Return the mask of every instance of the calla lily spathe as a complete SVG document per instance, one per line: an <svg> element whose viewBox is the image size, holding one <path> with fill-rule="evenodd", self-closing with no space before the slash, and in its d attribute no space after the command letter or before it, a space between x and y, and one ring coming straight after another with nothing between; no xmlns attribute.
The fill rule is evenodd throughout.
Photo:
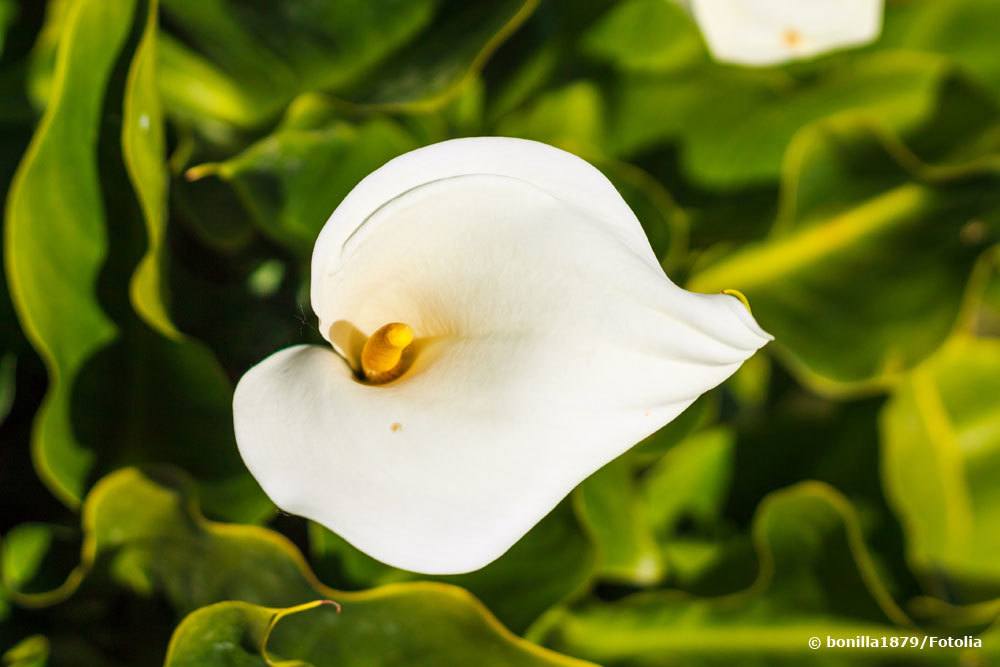
<svg viewBox="0 0 1000 667"><path fill-rule="evenodd" d="M883 0L690 0L690 7L712 53L717 60L752 66L770 65L813 56L837 49L862 45L875 40L881 31Z"/></svg>
<svg viewBox="0 0 1000 667"><path fill-rule="evenodd" d="M635 215L608 180L586 161L542 143L490 137L450 140L397 157L361 181L333 213L316 242L312 262L312 305L331 347L299 346L279 351L248 371L237 387L234 402L236 437L247 466L277 506L323 524L369 555L393 566L429 574L459 573L480 568L500 556L587 476L674 418L704 392L722 382L770 338L735 296L693 294L674 285L662 270ZM365 375L395 368L388 381L365 381ZM360 361L364 356L383 366L372 371Z"/></svg>

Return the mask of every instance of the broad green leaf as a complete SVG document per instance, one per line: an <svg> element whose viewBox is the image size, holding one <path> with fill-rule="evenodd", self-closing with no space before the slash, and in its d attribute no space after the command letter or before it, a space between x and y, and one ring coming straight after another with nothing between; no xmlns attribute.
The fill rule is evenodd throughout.
<svg viewBox="0 0 1000 667"><path fill-rule="evenodd" d="M873 534L873 542L886 536L895 526L882 494L878 455L879 437L878 415L883 399L879 397L837 402L824 399L789 382L788 386L774 397L765 411L744 416L735 429L736 437L730 474L732 478L725 513L742 522L752 518L752 511L771 490L806 480L822 481L836 488L849 498Z"/></svg>
<svg viewBox="0 0 1000 667"><path fill-rule="evenodd" d="M680 3L657 0L629 0L616 4L581 36L581 50L586 55L625 70L638 71L669 71L700 62L707 62L707 54L699 31L691 16Z"/></svg>
<svg viewBox="0 0 1000 667"><path fill-rule="evenodd" d="M688 436L715 418L715 393L711 392L700 398L676 419L588 478L572 494L573 505L579 519L596 546L598 554L598 575L608 581L647 587L663 580L668 573L656 535L656 526L651 517L662 509L645 502L644 494L651 467L655 470L661 460L683 444Z"/></svg>
<svg viewBox="0 0 1000 667"><path fill-rule="evenodd" d="M214 119L241 126L254 126L274 116L300 92L325 90L351 103L414 110L437 109L449 100L484 64L491 54L532 12L538 0L504 0L494 3L468 3L440 0L317 3L291 6L269 3L239 3L228 0L170 0L164 4L166 14L182 28L200 54L172 39L163 40L161 51L164 93L171 111L194 120Z"/></svg>
<svg viewBox="0 0 1000 667"><path fill-rule="evenodd" d="M164 107L170 116L181 123L196 126L210 136L229 136L229 126L252 127L278 112L273 99L261 99L247 91L218 67L164 32L157 38L157 78Z"/></svg>
<svg viewBox="0 0 1000 667"><path fill-rule="evenodd" d="M692 434L673 445L645 470L642 465L643 457L626 455L606 466L586 480L574 493L574 504L579 516L598 547L600 559L599 574L606 580L646 587L668 579L674 584L693 582L724 556L723 551L730 547L729 538L719 531L723 506L728 496L734 461L733 433L727 429L709 428ZM677 530L683 520L685 535Z"/></svg>
<svg viewBox="0 0 1000 667"><path fill-rule="evenodd" d="M230 417L232 388L212 354L197 342L164 339L137 321L127 303L119 307L110 277L135 270L129 246L138 222L126 179L118 179L113 160L102 160L101 184L97 168L98 143L109 136L100 132L106 82L116 62L117 50L132 28L133 4L116 5L85 0L73 6L66 17L55 83L46 113L10 190L4 249L11 293L26 334L47 364L50 377L49 393L37 417L32 443L35 465L44 481L66 504L76 505L94 477L122 464L163 460L184 466L199 478L205 504L214 515L253 521L270 512L272 507L243 466L236 451ZM137 188L140 207L147 216L151 253L161 257L165 190L161 130L148 68L155 24L147 23L125 86L125 130L114 133L115 158L123 142L125 164ZM159 257L140 263L135 299L139 312L175 336L158 295L148 293L151 276L159 289Z"/></svg>
<svg viewBox="0 0 1000 667"><path fill-rule="evenodd" d="M731 480L735 466L734 435L731 430L723 427L713 427L693 433L668 451L641 478L640 489L642 506L661 557L667 568L671 585L690 590L720 592L730 592L745 585L745 568L735 568L729 562L734 556L745 559L747 550L741 537L734 536L730 522L723 517L723 509L730 492Z"/></svg>
<svg viewBox="0 0 1000 667"><path fill-rule="evenodd" d="M45 667L49 662L49 642L43 635L34 635L24 639L3 653L0 662L4 667Z"/></svg>
<svg viewBox="0 0 1000 667"><path fill-rule="evenodd" d="M882 396L847 402L831 402L793 385L785 377L782 383L787 387L775 393L766 411L743 414L736 435L731 481L722 522L696 524L695 536L729 545L719 555L724 557L695 582L691 589L709 592L728 592L741 582L746 582L746 557L729 551L740 546L731 540L734 529L752 519L752 510L773 490L805 480L821 481L836 488L849 499L857 512L884 584L900 601L919 593L920 587L907 568L903 533L885 497L880 471L879 412L884 401ZM731 571L738 576L730 577L729 586L718 587L714 583Z"/></svg>
<svg viewBox="0 0 1000 667"><path fill-rule="evenodd" d="M339 614L332 605L313 603L286 609L273 609L240 602L223 602L195 611L177 628L168 653L166 667L232 665L288 667L335 667L355 665L462 667L466 665L539 667L546 666L586 667L587 663L548 651L505 632L473 598L459 589L427 583L396 584L349 596Z"/></svg>
<svg viewBox="0 0 1000 667"><path fill-rule="evenodd" d="M273 632L281 620L287 617L323 607L336 605L332 601L318 600L293 607L278 609L234 601L222 602L207 606L188 615L177 629L171 641L165 663L166 667L198 667L217 664L226 665L266 665L270 667L309 667L309 662L277 659L268 646Z"/></svg>
<svg viewBox="0 0 1000 667"><path fill-rule="evenodd" d="M941 83L954 72L945 59L913 53L890 53L833 61L827 69L797 81L781 71L750 71L711 64L662 75L633 75L625 78L613 98L609 132L610 152L625 158L674 141L680 145L682 163L691 178L714 188L730 188L775 180L780 174L783 155L796 132L815 120L844 113L866 116L893 132L905 135L919 128L935 111Z"/></svg>
<svg viewBox="0 0 1000 667"><path fill-rule="evenodd" d="M915 617L930 625L937 627L983 630L984 643L986 636L997 630L997 623L1000 618L1000 598L996 598L979 603L965 604L947 602L939 598L925 595L916 597L909 602L908 608Z"/></svg>
<svg viewBox="0 0 1000 667"><path fill-rule="evenodd" d="M726 385L740 404L747 408L759 409L765 405L768 395L769 384L772 372L771 359L767 354L758 353L748 359L731 378Z"/></svg>
<svg viewBox="0 0 1000 667"><path fill-rule="evenodd" d="M60 580L66 573L65 563L69 563L71 568L79 548L79 542L72 530L56 525L40 523L21 523L7 531L0 546L0 571L3 588L15 602L32 606L39 606L61 599L65 590L73 589L78 585L81 574L75 570L67 580Z"/></svg>
<svg viewBox="0 0 1000 667"><path fill-rule="evenodd" d="M1000 5L994 2L979 0L937 0L930 2L909 2L891 6L887 19L888 28L883 42L886 47L912 49L942 54L956 62L972 74L1000 99L1000 67L994 47L995 33L994 27L1000 22Z"/></svg>
<svg viewBox="0 0 1000 667"><path fill-rule="evenodd" d="M536 647L508 632L472 595L455 586L433 582L398 584L359 592L334 591L319 582L293 544L278 533L261 527L210 522L199 514L184 478L155 477L128 467L101 480L88 495L83 512L84 542L76 577L87 579L99 568L102 576L141 595L162 594L178 613L188 613L217 602L236 600L246 604L232 603L199 611L180 627L171 648L171 664L234 664L225 659L247 653L242 644L223 646L214 643L216 635L260 637L260 627L253 625L263 617L265 629L277 610L253 610L248 605L278 608L295 607L319 600L335 600L344 606L341 614L316 612L302 615L305 625L283 621L271 643L273 654L305 659L316 665L418 664L420 656L434 664L483 664L472 657L495 655L496 664L542 665L581 664ZM206 642L224 650L214 663L177 662L194 652L207 650ZM75 585L60 591L63 599L74 592Z"/></svg>
<svg viewBox="0 0 1000 667"><path fill-rule="evenodd" d="M14 0L0 0L0 54L2 54L7 31L17 18L18 8Z"/></svg>
<svg viewBox="0 0 1000 667"><path fill-rule="evenodd" d="M123 336L90 358L80 372L73 394L74 407L73 420L80 438L95 454L91 475L102 475L124 465L166 463L180 466L196 478L202 506L215 517L252 522L268 517L275 509L244 466L236 448L231 415L232 385L211 350L196 340L173 341L153 332L132 316L127 319ZM115 391L109 391L109 383L115 383Z"/></svg>
<svg viewBox="0 0 1000 667"><path fill-rule="evenodd" d="M488 97L486 113L488 120L493 123L522 106L547 85L553 83L564 65L576 60L574 49L576 37L581 25L586 24L590 15L599 10L608 0L597 3L577 3L556 5L542 2L521 30L499 49L495 65L488 67L483 71Z"/></svg>
<svg viewBox="0 0 1000 667"><path fill-rule="evenodd" d="M505 625L516 633L522 633L547 610L563 602L588 585L594 571L595 559L593 547L582 533L568 503L562 503L497 560L478 571L460 575L428 577L390 567L372 559L336 535L316 524L310 524L310 550L319 573L360 588L419 579L429 579L463 587L482 600Z"/></svg>
<svg viewBox="0 0 1000 667"><path fill-rule="evenodd" d="M849 503L829 486L811 481L772 494L759 506L752 531L760 570L757 579L749 589L733 595L703 599L668 590L636 594L618 602L589 602L569 611L553 629L547 641L554 648L610 665L722 665L737 662L741 665L854 665L861 656L887 665L905 655L908 661L940 662L942 654L913 649L891 653L811 650L806 642L813 636L854 637L859 634L912 634L916 632L880 582L864 544L858 521ZM944 658L955 665L957 653Z"/></svg>
<svg viewBox="0 0 1000 667"><path fill-rule="evenodd" d="M32 445L38 470L52 490L69 504L77 504L84 489L83 482L93 461L93 454L78 443L70 422L70 391L85 360L114 337L117 330L96 301L95 287L106 249L103 207L97 169L96 145L106 83L130 28L135 3L130 0L81 0L71 5L60 41L51 98L30 147L17 172L7 200L4 252L9 288L24 331L49 368L50 386L37 420Z"/></svg>
<svg viewBox="0 0 1000 667"><path fill-rule="evenodd" d="M165 15L178 26L199 51L191 50L172 38L164 40L161 47L164 93L172 109L199 120L202 115L239 125L253 125L276 115L289 100L304 90L343 86L416 36L431 21L436 3L432 0L409 2L389 0L324 3L249 3L226 0L168 0L163 3Z"/></svg>
<svg viewBox="0 0 1000 667"><path fill-rule="evenodd" d="M643 503L650 524L663 542L669 540L681 518L687 518L701 525L709 525L717 521L728 493L734 462L734 435L729 429L717 427L693 434L670 450L645 473L642 482Z"/></svg>
<svg viewBox="0 0 1000 667"><path fill-rule="evenodd" d="M581 521L597 546L599 559L598 574L604 579L647 586L655 583L664 577L664 565L646 513L647 508L641 501L634 478L632 462L626 455L605 466L582 483L574 492L574 506Z"/></svg>
<svg viewBox="0 0 1000 667"><path fill-rule="evenodd" d="M603 102L598 88L590 81L578 81L538 97L532 105L504 117L497 125L497 134L541 141L552 144L574 153L591 155L599 153L604 143L605 124Z"/></svg>
<svg viewBox="0 0 1000 667"><path fill-rule="evenodd" d="M1000 469L1000 340L978 340L960 336L902 380L882 414L883 448L883 474L886 491L906 531L909 560L931 594L963 602L975 602L1000 595L1000 485L996 484Z"/></svg>
<svg viewBox="0 0 1000 667"><path fill-rule="evenodd" d="M441 107L461 91L464 85L482 69L495 50L514 33L537 8L540 0L499 0L489 3L471 3L458 0L447 0L440 4L432 28L421 35L420 39L395 53L372 73L346 89L340 96L353 103L394 111L432 111Z"/></svg>
<svg viewBox="0 0 1000 667"><path fill-rule="evenodd" d="M248 249L256 238L255 227L250 213L246 211L238 195L229 184L217 179L203 179L192 181L180 177L173 179L170 188L171 224L181 226L201 244L221 255L230 257ZM183 300L175 300L171 305L174 311L183 306ZM176 276L174 272L169 277L173 280Z"/></svg>
<svg viewBox="0 0 1000 667"><path fill-rule="evenodd" d="M171 321L167 308L166 286L163 274L164 268L168 176L162 112L158 95L156 73L156 50L158 1L151 0L142 37L133 56L124 94L123 123L121 140L124 161L133 187L139 200L146 226L148 247L133 276L130 285L130 298L137 312L151 326L169 338L180 339L181 335Z"/></svg>
<svg viewBox="0 0 1000 667"><path fill-rule="evenodd" d="M976 260L996 232L980 220L990 220L998 210L998 168L987 161L942 171L904 169L867 121L845 118L820 123L802 132L789 150L785 168L782 217L768 240L748 245L695 274L688 288L710 293L734 286L748 295L758 321L777 338L772 348L811 388L830 393L843 393L888 386L900 373L920 362L943 342L957 321L966 287ZM974 237L962 232L972 222L985 232Z"/></svg>
<svg viewBox="0 0 1000 667"><path fill-rule="evenodd" d="M290 110L288 119L275 133L254 144L241 154L224 162L201 165L188 170L188 177L198 179L208 175L216 175L232 185L262 231L304 257L308 255L323 224L342 199L362 178L392 158L418 146L397 123L387 119L377 118L356 126L342 121L316 119L307 107L313 103L308 99L302 99Z"/></svg>
<svg viewBox="0 0 1000 667"><path fill-rule="evenodd" d="M44 109L52 92L54 71L56 67L57 49L65 28L72 4L72 0L51 0L45 6L45 22L36 40L29 59L28 69L27 92L32 105L39 109Z"/></svg>

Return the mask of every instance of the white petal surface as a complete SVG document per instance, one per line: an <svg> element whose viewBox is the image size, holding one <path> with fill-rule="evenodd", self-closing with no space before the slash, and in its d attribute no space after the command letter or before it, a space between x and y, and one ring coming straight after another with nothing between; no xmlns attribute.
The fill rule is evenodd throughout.
<svg viewBox="0 0 1000 667"><path fill-rule="evenodd" d="M452 141L469 145L511 142L505 158L492 167L470 152L467 176L432 161L424 172L433 182L419 183L420 164L400 158L386 166L400 181L373 174L348 197L323 232L314 255L313 304L325 329L338 320L368 335L387 322L406 322L416 331L418 350L411 367L399 380L378 387L359 383L345 361L327 348L303 346L280 351L249 371L237 386L234 409L237 439L245 462L271 498L285 510L321 522L371 556L401 568L432 574L472 571L500 556L584 478L680 413L700 394L722 381L769 339L735 297L688 293L669 282L656 262L634 217L599 171L566 153L556 157L567 170L551 173L530 161L555 149L515 139ZM511 177L518 164L539 181Z"/></svg>
<svg viewBox="0 0 1000 667"><path fill-rule="evenodd" d="M362 180L348 195L332 214L318 237L313 253L312 270L312 305L320 320L321 333L328 337L329 327L339 315L330 315L326 293L327 278L340 270L343 246L357 230L378 208L409 190L437 180L476 174L508 176L531 183L565 202L570 202L606 223L610 230L649 264L658 267L659 263L637 218L610 182L592 165L569 153L539 142L503 137L474 137L441 142L412 151L394 159Z"/></svg>
<svg viewBox="0 0 1000 667"><path fill-rule="evenodd" d="M691 0L691 8L714 57L721 61L750 65L769 65L812 56L836 49L861 45L875 40L881 31L883 0Z"/></svg>

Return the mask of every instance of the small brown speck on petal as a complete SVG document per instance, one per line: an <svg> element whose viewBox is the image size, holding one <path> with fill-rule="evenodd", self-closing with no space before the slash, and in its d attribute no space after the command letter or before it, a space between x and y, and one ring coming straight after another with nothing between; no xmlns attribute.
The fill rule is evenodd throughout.
<svg viewBox="0 0 1000 667"><path fill-rule="evenodd" d="M390 429L393 432L397 432L401 430L402 426L399 422L395 422L391 424Z"/></svg>

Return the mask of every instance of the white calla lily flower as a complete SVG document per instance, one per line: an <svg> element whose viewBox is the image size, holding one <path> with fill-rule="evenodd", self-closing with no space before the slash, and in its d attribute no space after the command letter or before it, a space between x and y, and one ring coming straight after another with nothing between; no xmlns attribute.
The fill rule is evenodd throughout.
<svg viewBox="0 0 1000 667"><path fill-rule="evenodd" d="M702 394L725 379L769 339L737 297L688 293L665 276L634 214L608 180L586 161L542 143L507 138L468 138L431 145L396 158L361 181L334 212L316 242L312 262L312 305L331 347L299 346L279 351L245 373L235 392L234 415L239 450L251 472L278 507L323 524L369 555L391 565L428 574L460 573L480 568L500 556L587 476L674 418Z"/></svg>
<svg viewBox="0 0 1000 667"><path fill-rule="evenodd" d="M862 45L875 40L881 32L883 0L690 0L690 7L712 53L716 60L754 66L769 65L812 56L838 49Z"/></svg>

